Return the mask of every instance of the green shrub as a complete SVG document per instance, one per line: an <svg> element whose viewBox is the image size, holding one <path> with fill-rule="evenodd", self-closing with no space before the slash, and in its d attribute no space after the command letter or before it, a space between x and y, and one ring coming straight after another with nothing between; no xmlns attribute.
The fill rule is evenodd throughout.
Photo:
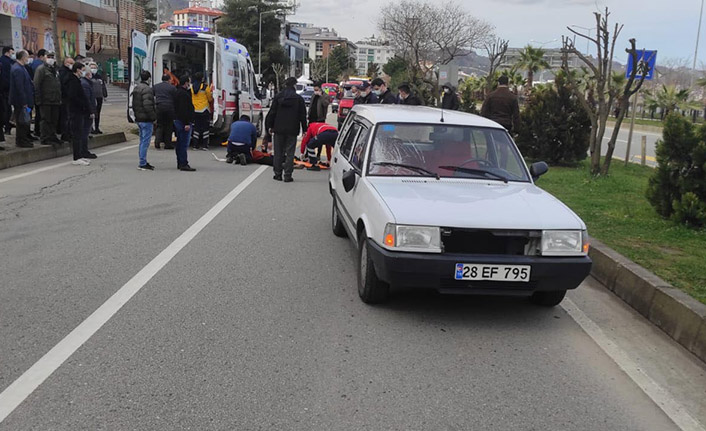
<svg viewBox="0 0 706 431"><path fill-rule="evenodd" d="M656 151L658 166L655 172L649 181L646 196L659 215L670 218L680 223L695 227L706 227L706 126L697 126L678 114L671 114L666 118L663 133L663 139L657 142L657 147Z"/></svg>
<svg viewBox="0 0 706 431"><path fill-rule="evenodd" d="M569 88L561 74L557 74L554 86L540 86L532 89L521 115L521 124L516 137L516 143L525 157L533 161L542 160L554 165L574 165L587 157L591 125L589 117Z"/></svg>

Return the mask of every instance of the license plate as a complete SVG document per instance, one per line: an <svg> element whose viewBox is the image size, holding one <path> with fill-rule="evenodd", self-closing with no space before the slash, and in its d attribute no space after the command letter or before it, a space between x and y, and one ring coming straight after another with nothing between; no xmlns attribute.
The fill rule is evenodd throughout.
<svg viewBox="0 0 706 431"><path fill-rule="evenodd" d="M467 264L457 263L455 270L455 280L491 281L529 282L530 278L530 273L531 267L527 265L496 265L474 264Z"/></svg>

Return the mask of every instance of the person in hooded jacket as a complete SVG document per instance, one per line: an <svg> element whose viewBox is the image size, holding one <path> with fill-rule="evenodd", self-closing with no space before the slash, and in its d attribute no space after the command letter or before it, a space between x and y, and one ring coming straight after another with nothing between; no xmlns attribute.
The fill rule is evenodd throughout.
<svg viewBox="0 0 706 431"><path fill-rule="evenodd" d="M307 126L307 116L306 105L303 98L296 93L295 87L297 80L293 77L285 79L284 88L274 99L268 115L266 127L271 130L274 135L274 175L273 179L277 181L292 182L292 177L297 138L299 131L306 134Z"/></svg>
<svg viewBox="0 0 706 431"><path fill-rule="evenodd" d="M447 83L442 86L443 94L441 108L447 110L459 110L460 106L459 99L455 91L455 88L449 83Z"/></svg>

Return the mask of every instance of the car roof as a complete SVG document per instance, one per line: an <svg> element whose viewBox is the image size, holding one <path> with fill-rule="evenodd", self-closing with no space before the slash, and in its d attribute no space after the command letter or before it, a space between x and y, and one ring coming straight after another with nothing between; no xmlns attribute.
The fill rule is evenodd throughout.
<svg viewBox="0 0 706 431"><path fill-rule="evenodd" d="M443 110L443 123L441 122L442 110L437 108L422 106L390 105L378 104L380 105L355 105L353 110L356 114L365 118L374 124L379 123L410 123L458 125L504 129L504 128L495 122L480 116L463 112L447 110Z"/></svg>

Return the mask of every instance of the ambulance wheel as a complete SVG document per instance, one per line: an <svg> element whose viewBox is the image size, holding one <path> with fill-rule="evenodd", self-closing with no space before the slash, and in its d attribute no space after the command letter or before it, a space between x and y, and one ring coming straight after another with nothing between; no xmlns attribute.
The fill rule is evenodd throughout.
<svg viewBox="0 0 706 431"><path fill-rule="evenodd" d="M345 238L347 234L340 218L335 198L334 197L332 208L332 230L335 236Z"/></svg>

